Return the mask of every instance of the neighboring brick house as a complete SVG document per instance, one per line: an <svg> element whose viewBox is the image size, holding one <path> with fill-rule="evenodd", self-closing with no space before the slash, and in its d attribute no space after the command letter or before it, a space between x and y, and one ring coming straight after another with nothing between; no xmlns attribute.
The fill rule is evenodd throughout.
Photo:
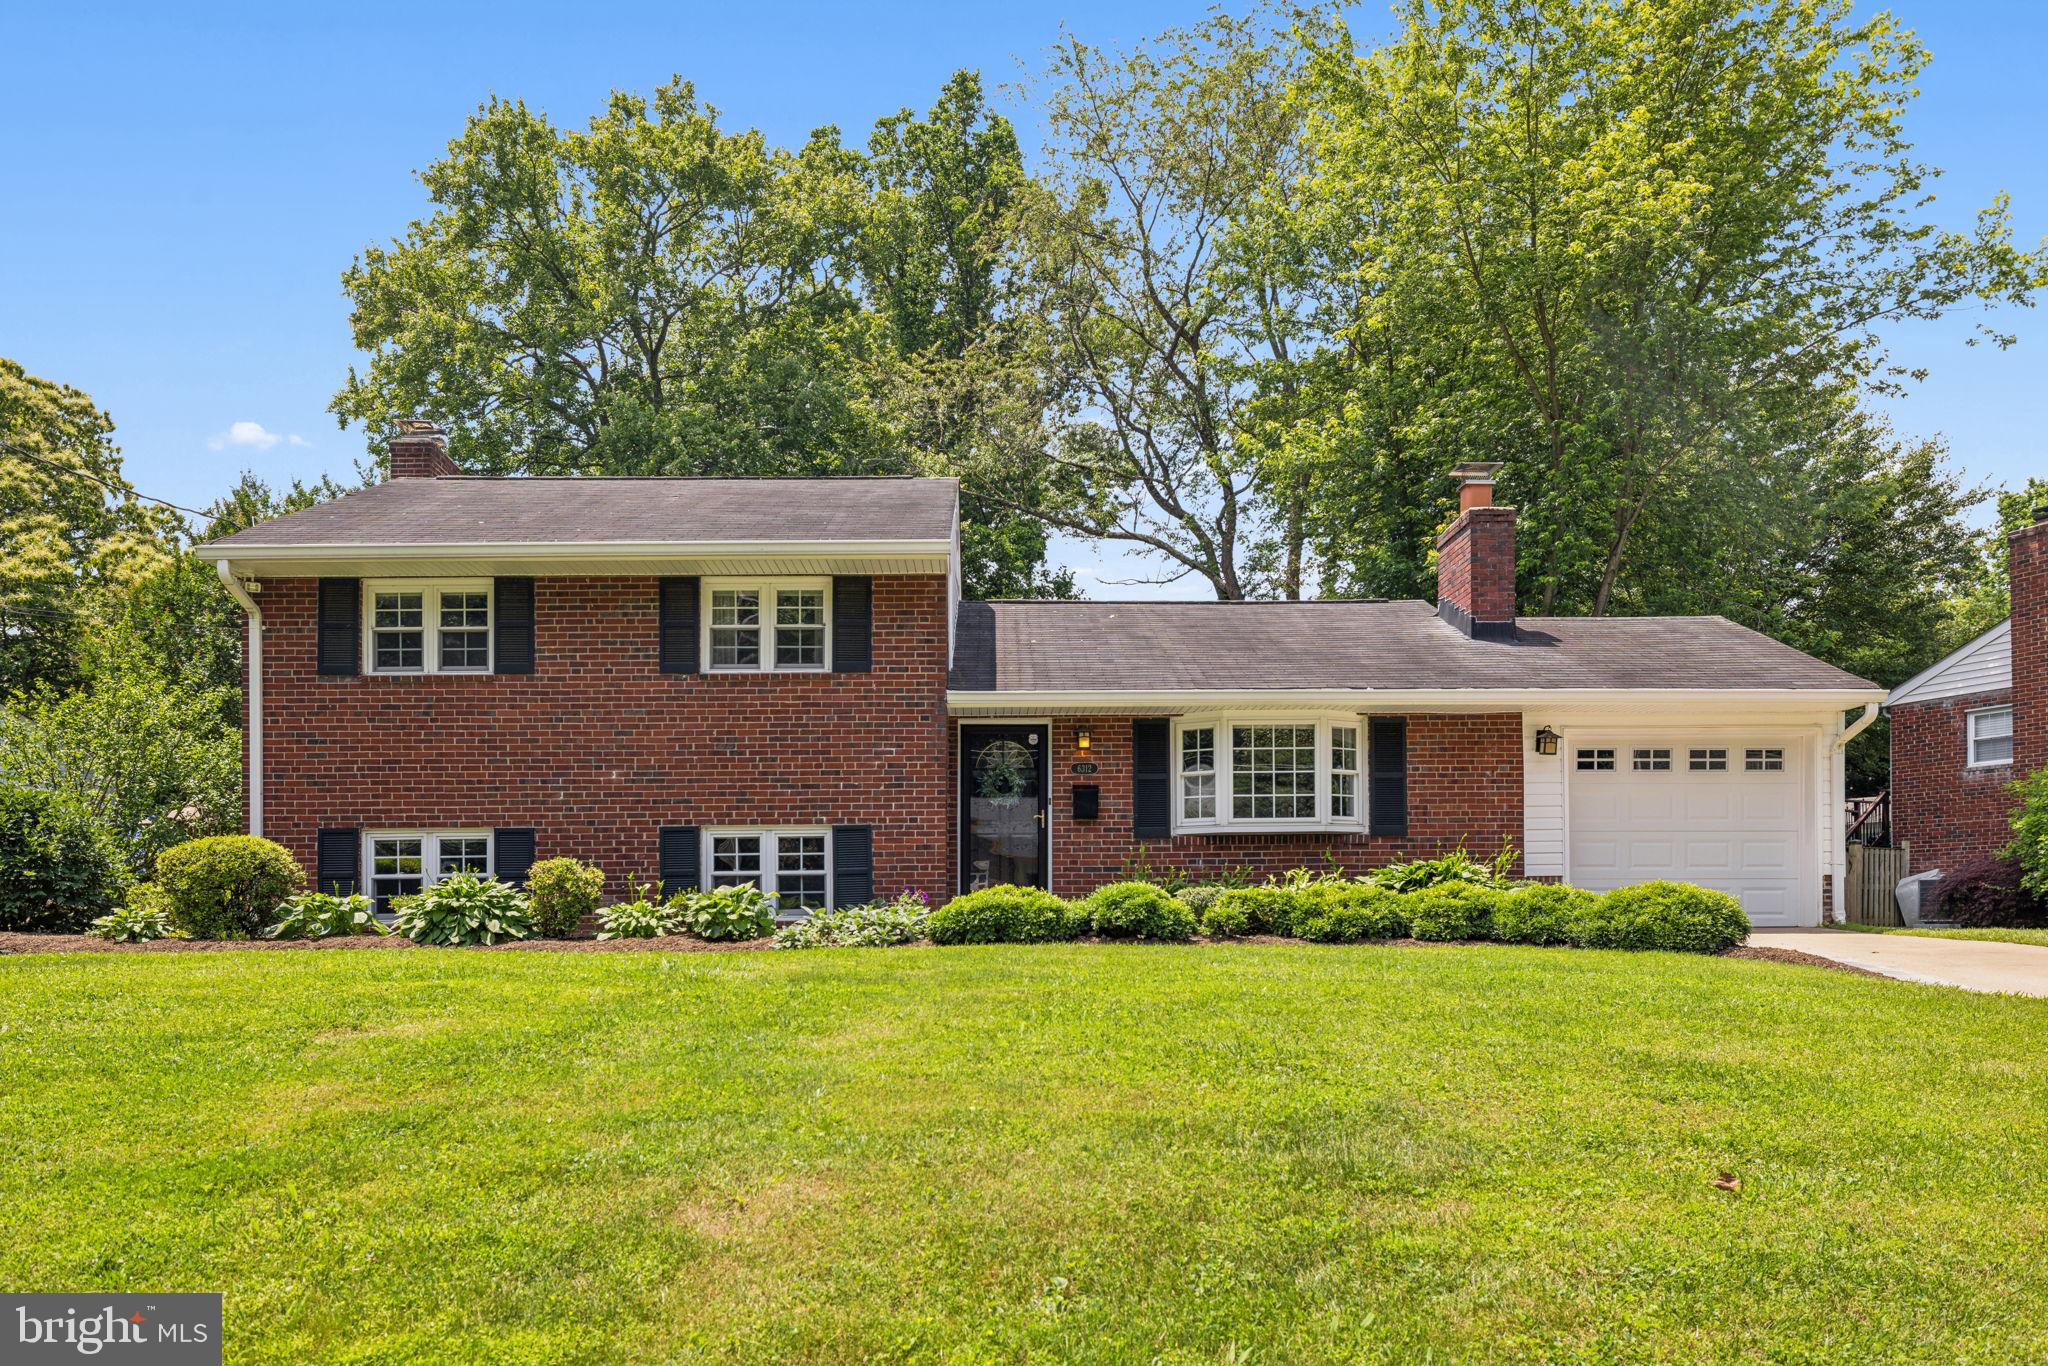
<svg viewBox="0 0 2048 1366"><path fill-rule="evenodd" d="M1957 870L1996 854L2011 839L2012 780L2048 762L2048 508L2035 510L2036 522L2014 532L2009 539L2012 616L1892 691L1887 701L1891 751L1890 797L1893 839L1909 846L1912 871Z"/></svg>
<svg viewBox="0 0 2048 1366"><path fill-rule="evenodd" d="M1511 843L1527 873L1601 887L1671 875L1727 887L1764 923L1815 923L1840 859L1841 753L1848 707L1874 709L1879 689L1722 619L1516 619L1513 509L1490 506L1492 466L1461 467L1462 513L1440 538L1441 603L961 602L956 484L946 479L534 479L464 477L431 429L392 442L391 480L204 546L251 616L247 710L249 827L290 847L324 886L362 887L383 901L461 868L518 880L535 858L570 854L669 888L756 881L794 911L917 887L935 895L1010 880L1077 895L1140 866L1208 874L1337 864L1354 871L1457 846L1487 857Z"/></svg>

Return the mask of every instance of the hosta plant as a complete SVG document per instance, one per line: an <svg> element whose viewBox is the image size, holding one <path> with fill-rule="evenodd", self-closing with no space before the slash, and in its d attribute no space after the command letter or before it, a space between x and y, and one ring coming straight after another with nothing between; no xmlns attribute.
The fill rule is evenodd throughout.
<svg viewBox="0 0 2048 1366"><path fill-rule="evenodd" d="M143 882L129 887L124 905L91 921L87 932L95 937L117 942L143 942L165 938L182 937L171 919L168 899L155 883Z"/></svg>
<svg viewBox="0 0 2048 1366"><path fill-rule="evenodd" d="M601 908L596 914L600 927L599 940L661 937L682 933L684 928L682 913L678 907L641 898Z"/></svg>
<svg viewBox="0 0 2048 1366"><path fill-rule="evenodd" d="M677 893L668 904L679 912L683 929L707 941L726 942L756 939L772 933L776 926L777 900L751 884L740 884L707 891Z"/></svg>
<svg viewBox="0 0 2048 1366"><path fill-rule="evenodd" d="M359 935L373 936L389 934L389 929L375 916L373 904L368 897L358 894L343 896L314 892L296 895L286 900L277 909L276 920L263 931L264 938L283 940L315 939Z"/></svg>
<svg viewBox="0 0 2048 1366"><path fill-rule="evenodd" d="M897 898L834 911L822 911L775 932L775 948L782 949L825 947L878 947L908 944L925 939L930 899L922 892L907 888Z"/></svg>
<svg viewBox="0 0 2048 1366"><path fill-rule="evenodd" d="M510 884L459 872L429 885L418 893L395 900L395 930L415 943L431 945L489 944L532 937L534 932L528 898Z"/></svg>

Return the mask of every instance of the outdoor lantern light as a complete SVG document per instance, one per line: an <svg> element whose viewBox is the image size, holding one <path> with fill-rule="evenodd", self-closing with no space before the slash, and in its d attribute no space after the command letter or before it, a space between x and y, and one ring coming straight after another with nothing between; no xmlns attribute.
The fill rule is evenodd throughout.
<svg viewBox="0 0 2048 1366"><path fill-rule="evenodd" d="M1536 732L1534 737L1536 753L1543 755L1555 755L1558 751L1560 736L1546 725Z"/></svg>
<svg viewBox="0 0 2048 1366"><path fill-rule="evenodd" d="M1076 733L1076 749L1081 752L1087 752L1091 750L1092 744L1092 733L1088 727L1080 727Z"/></svg>

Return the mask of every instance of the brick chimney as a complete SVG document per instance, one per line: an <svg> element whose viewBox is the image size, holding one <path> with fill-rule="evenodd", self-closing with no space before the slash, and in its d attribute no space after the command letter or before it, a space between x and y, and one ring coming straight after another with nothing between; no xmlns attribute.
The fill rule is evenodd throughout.
<svg viewBox="0 0 2048 1366"><path fill-rule="evenodd" d="M1453 467L1451 474L1460 481L1460 514L1438 537L1438 615L1474 639L1512 640L1515 633L1515 511L1492 503L1494 479L1502 465L1488 462L1468 462Z"/></svg>
<svg viewBox="0 0 2048 1366"><path fill-rule="evenodd" d="M389 474L391 479L428 478L462 473L447 453L446 432L431 420L401 420L398 432L388 443Z"/></svg>
<svg viewBox="0 0 2048 1366"><path fill-rule="evenodd" d="M2048 764L2048 507L2037 507L2032 524L2014 531L2009 538L2011 621L2010 634L2015 773L2022 775Z"/></svg>

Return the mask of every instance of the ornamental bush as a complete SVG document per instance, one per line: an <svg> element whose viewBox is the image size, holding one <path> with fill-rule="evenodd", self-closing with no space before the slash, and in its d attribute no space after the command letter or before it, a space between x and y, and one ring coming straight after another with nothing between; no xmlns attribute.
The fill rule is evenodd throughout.
<svg viewBox="0 0 2048 1366"><path fill-rule="evenodd" d="M287 849L264 838L244 835L223 835L188 841L163 851L157 858L156 879L170 900L171 913L178 928L195 939L247 939L261 932L273 919L278 905L304 887L304 873Z"/></svg>
<svg viewBox="0 0 2048 1366"><path fill-rule="evenodd" d="M837 910L819 912L776 931L774 947L780 949L827 947L880 947L910 944L926 938L930 899L922 892L907 888L896 899Z"/></svg>
<svg viewBox="0 0 2048 1366"><path fill-rule="evenodd" d="M450 875L394 902L396 931L416 943L426 945L460 945L491 944L534 937L529 899L510 884L464 872Z"/></svg>
<svg viewBox="0 0 2048 1366"><path fill-rule="evenodd" d="M668 906L677 912L683 930L711 942L734 942L761 938L775 931L777 915L777 899L750 883L721 887L714 890L680 892L670 898Z"/></svg>
<svg viewBox="0 0 2048 1366"><path fill-rule="evenodd" d="M1175 894L1182 903L1199 918L1204 916L1220 897L1231 888L1230 884L1218 883L1200 883L1183 888Z"/></svg>
<svg viewBox="0 0 2048 1366"><path fill-rule="evenodd" d="M2013 838L2002 852L2004 858L2017 864L2019 886L2035 902L2048 901L2048 768L2034 770L2011 785L2011 790L2017 800L2011 819ZM2018 922L2008 920L1999 923L2010 925Z"/></svg>
<svg viewBox="0 0 2048 1366"><path fill-rule="evenodd" d="M1325 885L1307 892L1295 929L1300 938L1316 942L1345 943L1402 937L1409 932L1403 896L1371 883L1350 882Z"/></svg>
<svg viewBox="0 0 2048 1366"><path fill-rule="evenodd" d="M1573 924L1598 900L1595 894L1576 888L1555 884L1533 884L1507 891L1493 909L1492 936L1497 942L1536 945L1568 944L1573 941Z"/></svg>
<svg viewBox="0 0 2048 1366"><path fill-rule="evenodd" d="M1466 853L1462 845L1436 858L1413 860L1384 867L1371 874L1371 880L1384 887L1401 892L1416 891L1449 883L1464 883L1485 886L1496 886L1505 884L1515 856L1512 846L1504 843L1501 850L1491 864L1479 862Z"/></svg>
<svg viewBox="0 0 2048 1366"><path fill-rule="evenodd" d="M2022 866L2009 857L1974 860L1939 880L1929 908L1933 914L1967 927L2006 927L2039 925L2044 921L2044 904L2026 889Z"/></svg>
<svg viewBox="0 0 2048 1366"><path fill-rule="evenodd" d="M650 938L681 934L685 928L681 906L653 902L642 898L609 906L596 912L600 927L598 939Z"/></svg>
<svg viewBox="0 0 2048 1366"><path fill-rule="evenodd" d="M1235 888L1226 892L1213 903L1214 907L1228 907L1244 916L1247 933L1258 934L1294 935L1296 922L1306 903L1304 891L1278 886Z"/></svg>
<svg viewBox="0 0 2048 1366"><path fill-rule="evenodd" d="M1410 934L1417 939L1438 941L1481 940L1490 936L1494 911L1506 894L1493 887L1458 881L1447 881L1399 897L1400 911L1408 923Z"/></svg>
<svg viewBox="0 0 2048 1366"><path fill-rule="evenodd" d="M1737 900L1728 894L1695 885L1666 881L1654 881L1617 889L1593 900L1574 917L1572 941L1584 947L1718 953L1738 945L1749 933L1750 923Z"/></svg>
<svg viewBox="0 0 2048 1366"><path fill-rule="evenodd" d="M315 891L290 897L278 907L274 921L263 930L264 937L279 940L296 940L348 936L383 936L391 931L376 917L371 899L360 894L341 896Z"/></svg>
<svg viewBox="0 0 2048 1366"><path fill-rule="evenodd" d="M87 932L95 937L117 942L143 942L179 936L170 916L168 900L156 883L144 882L130 886L123 905L92 921Z"/></svg>
<svg viewBox="0 0 2048 1366"><path fill-rule="evenodd" d="M0 931L74 933L84 930L96 918L113 912L120 903L122 878L113 853L84 810L68 798L49 792L9 786L0 788Z"/></svg>
<svg viewBox="0 0 2048 1366"><path fill-rule="evenodd" d="M1241 938L1251 933L1250 918L1246 910L1240 905L1219 903L1209 906L1203 913L1201 919L1203 933L1213 939Z"/></svg>
<svg viewBox="0 0 2048 1366"><path fill-rule="evenodd" d="M584 917L596 911L606 878L602 869L574 858L559 857L535 862L528 871L527 884L536 936L546 938L565 938L575 933Z"/></svg>
<svg viewBox="0 0 2048 1366"><path fill-rule="evenodd" d="M1042 889L1003 885L973 891L955 898L929 915L926 928L930 939L941 945L1048 942L1075 939L1089 927L1090 919L1083 910Z"/></svg>
<svg viewBox="0 0 2048 1366"><path fill-rule="evenodd" d="M1191 940L1196 930L1195 916L1186 906L1157 886L1143 882L1117 882L1100 887L1083 904L1094 932L1106 938L1133 938L1177 942Z"/></svg>

